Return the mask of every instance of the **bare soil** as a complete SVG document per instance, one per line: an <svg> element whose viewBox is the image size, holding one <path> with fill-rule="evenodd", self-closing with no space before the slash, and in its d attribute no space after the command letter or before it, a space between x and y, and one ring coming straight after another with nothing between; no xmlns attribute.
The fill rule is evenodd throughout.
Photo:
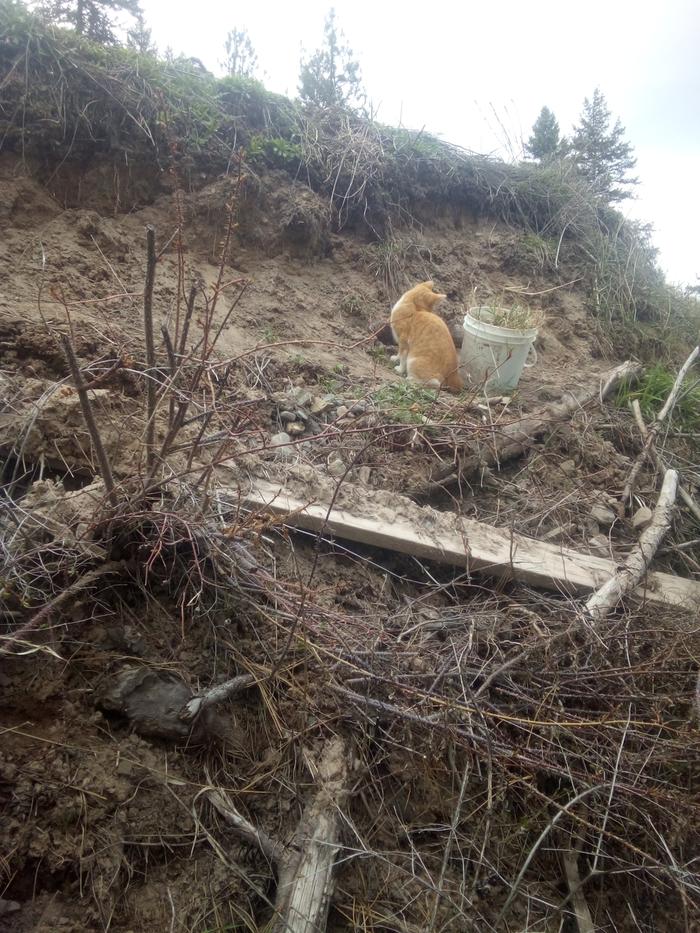
<svg viewBox="0 0 700 933"><path fill-rule="evenodd" d="M279 617L236 581L217 588L215 602L200 611L183 606L173 561L152 551L138 587L118 579L70 602L25 654L2 660L2 841L4 881L0 929L24 932L265 929L275 882L264 856L216 818L200 794L211 782L227 789L252 821L277 839L289 838L313 789L316 758L329 729L351 736L354 781L345 834L346 845L329 930L490 930L518 869L551 811L532 812L518 781L550 795L553 769L527 772L523 733L494 719L484 721L513 734L513 760L526 776L504 780L494 799L492 765L459 744L455 717L431 706L433 729L376 715L358 737L354 706L324 688L323 663L356 665L348 687L362 694L362 664L370 662L379 682L400 683L425 700L442 680L452 678L463 706L505 646L517 649L543 630L560 635L572 621L567 601L512 586L493 588L396 555L289 535L270 525L246 525L246 540L256 558L294 599L308 586L314 614L300 631L307 640L276 679L224 706L225 735L210 743L178 745L133 733L125 719L100 707L99 696L126 664L175 674L193 692L247 671L262 676L286 641L294 611L277 602ZM334 231L325 203L300 183L273 172L250 182L240 203L225 278L249 283L217 345L233 441L228 463L235 473L308 478L316 470L332 490L338 463L377 500L425 481L457 437L483 435L577 386L593 383L617 361L604 360L575 275L552 276L529 238L486 219L437 213L430 224L403 230L397 243L399 273L388 271L379 248L361 231ZM25 484L19 518L42 523L44 544L77 549L87 564L96 554L90 508L103 491L88 485L100 471L56 334L69 333L80 361L98 380L112 360L122 360L89 394L117 480L138 475L143 459L143 382L134 360L142 358L146 224L155 226L159 251L154 302L157 329L183 312L183 294L195 273L209 294L217 281L234 181L223 177L191 193L144 178L139 205L125 214L107 176L95 168L82 179L78 206L67 208L18 161L0 158L0 385L4 402L0 426L6 478ZM448 294L443 315L456 327L469 305L508 293L547 315L537 345L539 365L526 371L514 399L484 407L477 393L406 405L385 390L402 386L375 334L402 288L427 277ZM591 539L602 532L610 554L621 556L635 538L627 521L600 528L590 509L615 502L635 450L613 412L582 412L500 473L438 498L430 504L594 551ZM617 623L612 628L609 679L601 689L600 716L614 715L620 669L658 680L658 714L675 721L677 747L697 748L687 708L697 635L685 619L634 620L640 637L631 645ZM664 886L675 912L613 875L592 897L600 930L687 930L676 893ZM500 869L474 851L450 859L443 882L451 892L468 888L469 915L455 912L456 898L440 901L435 928L429 926L447 831L460 798L465 820L499 845ZM560 930L562 914L546 906L566 898L555 854L543 855L552 875L527 876L527 896L514 905L507 930ZM308 389L307 409L328 394L335 399L331 413L294 441L290 460L281 462L269 439L286 426L281 413ZM539 716L532 697L545 697L547 683L537 679L549 658L536 653L522 695L506 695L512 723ZM588 703L570 678L585 647L551 649L574 716ZM680 785L698 775L694 751L680 752L671 763ZM654 627L676 632L666 655L654 642ZM139 564L143 550L131 538L119 558ZM11 547L30 549L33 537L12 532ZM460 671L469 668L476 677L459 688ZM637 720L655 714L641 699ZM58 539L52 519L73 535ZM544 699L541 720L555 716ZM586 769L584 752L572 768ZM639 489L651 501L654 485ZM185 451L172 468L185 468Z"/></svg>

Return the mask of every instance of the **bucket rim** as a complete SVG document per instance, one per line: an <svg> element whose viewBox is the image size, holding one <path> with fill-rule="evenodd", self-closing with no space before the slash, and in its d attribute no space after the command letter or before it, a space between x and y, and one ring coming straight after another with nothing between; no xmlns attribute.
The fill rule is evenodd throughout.
<svg viewBox="0 0 700 933"><path fill-rule="evenodd" d="M483 320L471 312L485 310L492 314L498 309L507 310L499 305L479 305L467 309L464 316L464 324L469 320L482 327L492 330L494 334L510 335L519 335L532 337L536 337L538 333L538 327L520 328L513 328L495 324Z"/></svg>

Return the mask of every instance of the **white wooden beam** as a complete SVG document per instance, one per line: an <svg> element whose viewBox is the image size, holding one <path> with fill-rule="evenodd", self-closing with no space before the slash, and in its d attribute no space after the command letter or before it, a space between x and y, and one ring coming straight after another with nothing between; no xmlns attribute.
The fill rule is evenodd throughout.
<svg viewBox="0 0 700 933"><path fill-rule="evenodd" d="M613 561L538 540L459 516L450 516L451 530L432 533L429 528L434 523L434 513L410 503L412 509L425 513L426 521L412 522L401 517L392 522L354 513L340 507L329 508L328 502L308 502L289 494L277 484L255 479L249 492L242 494L241 505L250 510L264 510L285 518L288 527L305 529L442 563L502 578L519 580L532 585L569 593L584 593L598 589L614 575L617 568ZM670 574L649 573L645 582L633 591L634 595L651 602L700 609L700 583Z"/></svg>

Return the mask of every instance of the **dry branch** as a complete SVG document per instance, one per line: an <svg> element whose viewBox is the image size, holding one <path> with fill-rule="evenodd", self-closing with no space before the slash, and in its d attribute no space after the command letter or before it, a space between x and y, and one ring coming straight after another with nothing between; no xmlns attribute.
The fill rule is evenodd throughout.
<svg viewBox="0 0 700 933"><path fill-rule="evenodd" d="M193 697L186 705L179 715L181 719L187 721L192 720L199 715L207 708L215 704L223 702L255 684L257 679L251 674L244 674L233 678L225 683L215 686L205 693Z"/></svg>
<svg viewBox="0 0 700 933"><path fill-rule="evenodd" d="M83 415L100 463L100 467L107 497L112 505L117 504L114 482L110 462L104 447L92 410L87 391L81 377L79 366L72 346L69 337L61 334L61 339L78 395Z"/></svg>
<svg viewBox="0 0 700 933"><path fill-rule="evenodd" d="M678 493L691 513L700 523L700 508L693 497L679 481ZM648 429L643 419L640 405L638 399L633 399L630 404L643 440L646 441L648 434ZM669 468L653 442L650 447L650 454L654 459L658 469L663 474Z"/></svg>
<svg viewBox="0 0 700 933"><path fill-rule="evenodd" d="M578 866L578 859L580 852L580 841L573 848L563 849L560 853L564 869L567 885L572 906L575 915L579 933L595 933L595 928L588 905L583 892L583 885Z"/></svg>
<svg viewBox="0 0 700 933"><path fill-rule="evenodd" d="M500 464L523 454L537 438L551 429L553 423L565 420L595 399L603 400L611 391L623 381L637 376L641 369L641 365L627 361L601 377L599 385L582 390L569 392L560 402L546 406L534 414L502 428L494 439L493 447L483 449L443 468L435 474L428 484L416 488L411 492L412 498L428 498L433 494L489 465Z"/></svg>
<svg viewBox="0 0 700 933"><path fill-rule="evenodd" d="M144 293L144 324L146 351L147 377L146 387L147 391L146 455L148 473L152 469L155 453L155 421L156 399L155 366L155 350L153 328L153 317L152 308L156 261L155 238L155 230L150 224L147 228L147 260L146 277Z"/></svg>
<svg viewBox="0 0 700 933"><path fill-rule="evenodd" d="M326 920L333 889L332 871L339 848L339 808L348 793L347 750L343 739L337 735L325 744L318 766L318 791L303 815L280 871L277 892L276 907L280 917L273 923L272 933L318 933L326 928Z"/></svg>
<svg viewBox="0 0 700 933"><path fill-rule="evenodd" d="M700 346L697 346L688 357L679 372L669 395L664 405L649 429L641 451L633 465L622 493L620 509L623 514L626 506L631 500L638 475L645 460L649 454L656 437L664 421L674 405L681 388L683 380L691 366L700 352Z"/></svg>
<svg viewBox="0 0 700 933"><path fill-rule="evenodd" d="M673 470L667 470L657 504L651 521L640 537L637 548L632 552L621 569L605 584L590 597L586 604L585 608L595 621L600 621L612 610L623 597L638 585L645 573L663 537L669 528L678 485L678 473Z"/></svg>
<svg viewBox="0 0 700 933"><path fill-rule="evenodd" d="M237 810L226 793L219 788L205 790L203 794L230 826L236 830L242 837L256 845L275 867L283 863L284 856L284 847L269 836L262 830L256 827Z"/></svg>
<svg viewBox="0 0 700 933"><path fill-rule="evenodd" d="M26 636L49 618L59 608L72 597L93 585L97 580L108 574L121 572L124 568L122 561L111 561L94 570L88 572L62 591L58 595L39 610L26 622L8 636L10 644L6 647L0 647L0 655L9 653L12 643L23 641Z"/></svg>
<svg viewBox="0 0 700 933"><path fill-rule="evenodd" d="M225 793L217 788L209 788L202 792L227 823L248 841L256 845L275 867L278 878L272 933L318 933L326 928L326 920L333 889L332 872L339 847L339 808L348 794L347 748L343 739L337 736L325 743L317 767L317 793L306 808L290 843L283 845L255 826L238 811Z"/></svg>

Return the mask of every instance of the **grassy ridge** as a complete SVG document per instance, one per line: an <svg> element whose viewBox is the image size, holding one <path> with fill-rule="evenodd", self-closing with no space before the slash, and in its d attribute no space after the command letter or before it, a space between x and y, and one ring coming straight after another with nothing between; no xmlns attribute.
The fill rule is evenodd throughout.
<svg viewBox="0 0 700 933"><path fill-rule="evenodd" d="M631 348L646 356L657 356L672 343L692 339L697 327L697 303L668 287L658 269L648 231L599 200L567 161L544 167L528 163L512 164L466 151L430 135L381 125L349 111L312 109L268 91L257 81L232 78L217 79L188 58L167 62L123 48L98 46L67 30L48 26L15 1L0 0L0 71L6 76L0 87L0 147L41 160L47 166L113 153L126 154L132 165L142 160L165 167L176 161L180 177L192 183L196 173L215 174L227 170L234 149L242 147L251 166L282 168L326 198L336 227L367 225L376 239L391 244L392 230L441 206L492 216L526 232L552 273L582 276L590 307L613 349Z"/></svg>

